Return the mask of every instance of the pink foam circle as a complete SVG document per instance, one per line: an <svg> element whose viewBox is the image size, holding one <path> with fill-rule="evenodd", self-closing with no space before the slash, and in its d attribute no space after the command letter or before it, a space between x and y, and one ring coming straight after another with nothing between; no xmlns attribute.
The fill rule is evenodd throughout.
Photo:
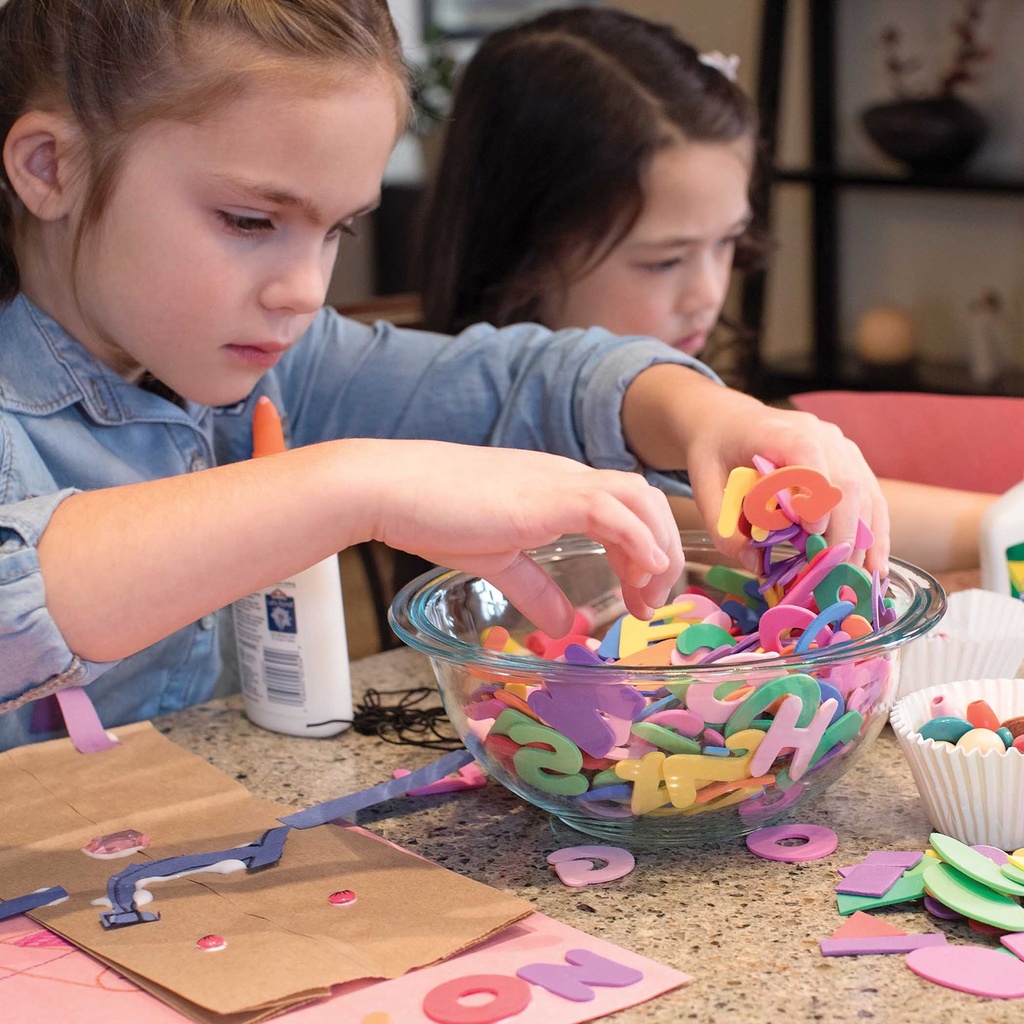
<svg viewBox="0 0 1024 1024"><path fill-rule="evenodd" d="M619 847L593 845L564 848L553 852L547 858L547 862L554 867L559 879L566 885L576 887L616 880L631 872L635 866L635 859L629 851ZM604 861L604 867L596 867L594 861Z"/></svg>
<svg viewBox="0 0 1024 1024"><path fill-rule="evenodd" d="M1008 999L1024 997L1024 961L1016 960L994 949L977 946L948 945L923 948L911 952L906 959L907 966L919 976L943 986L983 997Z"/></svg>
<svg viewBox="0 0 1024 1024"><path fill-rule="evenodd" d="M801 862L823 858L834 852L838 845L838 836L834 831L824 826L809 824L785 824L759 828L746 837L746 844L751 853L766 859L784 862ZM792 846L781 845L789 840L803 840L802 845Z"/></svg>

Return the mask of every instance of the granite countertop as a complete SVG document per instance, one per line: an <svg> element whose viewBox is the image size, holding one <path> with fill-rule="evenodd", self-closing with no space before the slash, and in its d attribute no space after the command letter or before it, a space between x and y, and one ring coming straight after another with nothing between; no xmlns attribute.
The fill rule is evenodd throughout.
<svg viewBox="0 0 1024 1024"><path fill-rule="evenodd" d="M818 944L842 923L833 893L838 867L855 862L873 850L924 850L931 828L889 726L859 762L826 792L806 804L800 820L830 826L841 837L838 851L822 860L790 865L753 857L741 842L684 850L637 853L635 871L614 883L580 888L563 886L545 862L550 851L581 842L553 834L546 815L491 781L482 789L407 801L402 799L359 813L358 824L449 869L530 900L540 912L690 974L692 984L605 1019L623 1024L676 1024L680 1022L894 1022L937 1024L948 1021L1020 1022L1024 1009L1019 1001L986 1000L928 983L906 968L904 955L823 958ZM259 795L299 809L385 781L396 767L417 768L440 756L437 751L391 744L350 730L332 739L315 740L277 735L251 725L242 713L240 696L232 696L156 720L155 725L173 741L203 757ZM369 688L386 691L434 683L427 658L404 648L368 657L351 665L356 700ZM952 943L996 945L963 924L936 921L916 902L879 912L909 933L944 931Z"/></svg>

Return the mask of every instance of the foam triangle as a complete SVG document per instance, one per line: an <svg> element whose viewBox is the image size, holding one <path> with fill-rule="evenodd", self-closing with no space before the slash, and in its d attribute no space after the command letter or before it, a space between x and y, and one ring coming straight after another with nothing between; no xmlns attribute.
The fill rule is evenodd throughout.
<svg viewBox="0 0 1024 1024"><path fill-rule="evenodd" d="M869 938L885 936L905 936L906 932L863 911L857 911L833 932L832 938Z"/></svg>

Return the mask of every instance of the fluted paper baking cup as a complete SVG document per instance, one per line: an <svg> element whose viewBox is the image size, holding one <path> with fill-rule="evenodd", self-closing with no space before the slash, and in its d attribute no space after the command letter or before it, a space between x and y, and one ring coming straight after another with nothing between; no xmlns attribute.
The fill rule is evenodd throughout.
<svg viewBox="0 0 1024 1024"><path fill-rule="evenodd" d="M930 718L931 699L944 694L964 709L973 700L985 700L1002 720L1024 714L1024 679L1001 678L964 680L918 690L898 700L891 714L891 723L929 817L936 830L970 845L984 844L1011 851L1024 847L1024 754L1016 750L996 751L967 751L923 737L916 730Z"/></svg>
<svg viewBox="0 0 1024 1024"><path fill-rule="evenodd" d="M978 589L956 592L949 596L946 614L934 630L909 644L903 651L898 698L924 688L960 680L1005 678L1017 675L1024 660L1024 602L1005 595Z"/></svg>

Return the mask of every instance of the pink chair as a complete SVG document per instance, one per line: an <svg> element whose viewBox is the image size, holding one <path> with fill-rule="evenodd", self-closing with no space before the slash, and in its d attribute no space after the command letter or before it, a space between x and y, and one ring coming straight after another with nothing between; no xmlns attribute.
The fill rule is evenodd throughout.
<svg viewBox="0 0 1024 1024"><path fill-rule="evenodd" d="M986 493L1002 493L1024 479L1024 398L979 396L959 396L906 392L819 391L793 395L790 400L795 407L838 425L860 448L875 473L882 477Z"/></svg>

